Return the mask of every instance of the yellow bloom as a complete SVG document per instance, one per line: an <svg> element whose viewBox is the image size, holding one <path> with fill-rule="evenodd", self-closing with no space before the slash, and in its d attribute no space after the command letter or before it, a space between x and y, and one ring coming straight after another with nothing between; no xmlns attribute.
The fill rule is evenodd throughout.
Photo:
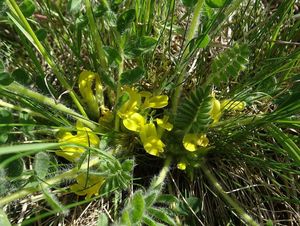
<svg viewBox="0 0 300 226"><path fill-rule="evenodd" d="M138 113L134 113L127 117L128 118L123 119L123 123L125 127L129 130L137 132L139 132L144 125L145 123L145 118L141 115Z"/></svg>
<svg viewBox="0 0 300 226"><path fill-rule="evenodd" d="M184 162L180 162L177 164L177 168L181 170L185 170L186 168L186 163Z"/></svg>
<svg viewBox="0 0 300 226"><path fill-rule="evenodd" d="M222 109L231 110L241 111L245 109L246 103L243 101L236 101L228 100L224 100L222 101L221 102L221 107Z"/></svg>
<svg viewBox="0 0 300 226"><path fill-rule="evenodd" d="M102 185L104 182L104 178L100 176L96 175L88 175L88 179L86 173L81 173L76 177L77 184L70 186L71 191L77 194L77 195L84 196L86 195L86 199L88 199L92 197L93 195L97 195L99 194L99 190Z"/></svg>
<svg viewBox="0 0 300 226"><path fill-rule="evenodd" d="M87 128L88 127L83 127L82 123L78 122L77 122L76 126L77 132L76 136L75 134L74 136L71 132L64 132L63 134L59 135L59 142L62 143L68 142L69 143L93 147L98 147L99 145L100 140L97 135L92 132L91 129ZM72 162L75 162L79 160L83 152L84 154L85 148L81 147L69 146L61 146L62 151L56 151L55 153L59 156L63 157L68 160Z"/></svg>
<svg viewBox="0 0 300 226"><path fill-rule="evenodd" d="M157 118L156 121L158 126L162 127L162 128L167 130L170 131L173 129L173 125L172 124L168 122L169 117L168 116L164 116L163 119L161 119Z"/></svg>
<svg viewBox="0 0 300 226"><path fill-rule="evenodd" d="M127 92L129 96L129 99L122 105L118 111L118 113L119 117L123 119L128 117L135 112L138 111L139 108L141 104L141 95L133 88L126 87L123 92Z"/></svg>
<svg viewBox="0 0 300 226"><path fill-rule="evenodd" d="M152 155L159 156L164 150L163 148L165 147L164 143L158 138L156 128L154 124L152 123L148 123L150 124L145 124L142 128L140 132L140 137L143 144L144 148L146 151L148 153Z"/></svg>
<svg viewBox="0 0 300 226"><path fill-rule="evenodd" d="M100 81L99 75L90 71L83 71L79 76L79 81L78 79L79 86L79 90L81 95L84 99L86 103L87 104L91 115L96 118L99 118L100 114L99 110L99 106L104 104L103 93L103 88ZM95 89L95 94L93 90L93 89ZM95 83L95 86L92 85Z"/></svg>
<svg viewBox="0 0 300 226"><path fill-rule="evenodd" d="M218 122L221 117L222 111L226 109L227 110L233 110L240 111L244 110L246 103L243 101L234 101L227 99L221 101L221 102L215 98L215 94L213 92L212 94L212 102L211 100L212 107L210 113L211 118L215 121L212 122L214 123Z"/></svg>
<svg viewBox="0 0 300 226"><path fill-rule="evenodd" d="M147 95L146 97L145 95L145 100L142 106L142 109L153 108L162 108L168 105L168 97L167 95L163 95L153 96ZM146 93L145 91L144 93Z"/></svg>
<svg viewBox="0 0 300 226"><path fill-rule="evenodd" d="M185 149L192 152L197 150L199 146L206 147L208 145L209 141L205 134L186 134L183 139L183 145Z"/></svg>
<svg viewBox="0 0 300 226"><path fill-rule="evenodd" d="M212 122L214 123L218 122L221 116L221 106L220 101L216 99L214 95L213 94L212 101L211 100L212 107L210 113L211 118L215 121Z"/></svg>

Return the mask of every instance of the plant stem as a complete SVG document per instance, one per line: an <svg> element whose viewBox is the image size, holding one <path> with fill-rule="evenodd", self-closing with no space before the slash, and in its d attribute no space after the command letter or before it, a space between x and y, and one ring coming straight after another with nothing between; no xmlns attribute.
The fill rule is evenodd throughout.
<svg viewBox="0 0 300 226"><path fill-rule="evenodd" d="M123 51L124 45L124 40L121 35L120 37L119 35L120 42L119 49L119 53L121 58L121 62L119 63L118 72L118 82L117 87L116 104L117 104L121 95L121 81L120 83L122 72L123 74L124 66L124 49ZM116 111L115 114L115 130L118 131L119 131L120 118L119 117L117 114L117 110L115 106Z"/></svg>
<svg viewBox="0 0 300 226"><path fill-rule="evenodd" d="M167 158L164 163L164 165L159 174L152 183L151 187L154 189L160 185L162 184L166 177L169 170L170 165L171 163L171 159L172 161L171 157L167 157Z"/></svg>
<svg viewBox="0 0 300 226"><path fill-rule="evenodd" d="M41 54L53 71L57 78L60 82L64 88L68 90L71 97L73 101L82 115L87 118L87 114L86 114L84 109L80 103L78 98L76 94L72 89L72 88L62 74L57 66L52 60L50 56L41 43L38 39L35 33L26 19L19 7L15 1L16 0L6 0L6 1L12 12L16 14L23 24L24 27L30 36L31 39L29 39L36 48Z"/></svg>
<svg viewBox="0 0 300 226"><path fill-rule="evenodd" d="M103 49L102 41L101 40L94 18L91 6L90 0L85 0L86 10L87 15L90 28L93 42L94 42L94 46L98 55L99 62L103 69L106 69L107 67L107 63L104 50ZM108 4L105 5L108 6Z"/></svg>
<svg viewBox="0 0 300 226"><path fill-rule="evenodd" d="M254 226L259 226L259 224L254 221L251 217L251 216L246 213L243 209L237 202L237 201L232 198L224 191L222 187L218 182L217 180L207 167L207 165L203 162L201 166L202 171L215 189L221 196L225 202L227 202L234 210L237 214L239 216L245 221L247 225Z"/></svg>
<svg viewBox="0 0 300 226"><path fill-rule="evenodd" d="M9 85L4 87L0 86L0 88L9 92L12 92L21 96L24 96L29 97L34 100L35 100L41 104L47 105L54 109L65 113L82 122L86 125L93 130L97 128L97 124L92 122L73 110L60 103L56 103L52 98L49 98L39 93L33 91L15 82L14 82Z"/></svg>
<svg viewBox="0 0 300 226"><path fill-rule="evenodd" d="M187 47L189 43L194 37L197 31L198 25L200 18L201 11L204 1L205 0L198 0L198 1L194 8L192 20L189 27L186 38L186 42L184 50L183 55L181 58L181 62L186 57L189 52L187 48ZM175 114L177 110L179 99L182 91L183 85L183 81L186 74L186 67L183 68L179 66L179 71L180 73L176 83L177 85L172 100L172 110L173 114Z"/></svg>
<svg viewBox="0 0 300 226"><path fill-rule="evenodd" d="M9 195L4 197L0 199L0 207L1 207L9 203L18 199L20 199L28 195L41 190L41 185L40 187L39 184L33 187L28 187ZM83 163L85 164L82 164L81 168L76 167L68 171L50 179L44 181L45 186L49 187L58 183L62 181L63 180L73 178L76 176L79 171L84 170L88 168L88 163ZM96 159L89 161L89 167L90 167L97 164L101 160L97 159Z"/></svg>

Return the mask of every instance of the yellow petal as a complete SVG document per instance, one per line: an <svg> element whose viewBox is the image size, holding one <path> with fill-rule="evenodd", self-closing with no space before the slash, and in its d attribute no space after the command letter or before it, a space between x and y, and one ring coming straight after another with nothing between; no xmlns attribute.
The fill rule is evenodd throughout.
<svg viewBox="0 0 300 226"><path fill-rule="evenodd" d="M197 150L199 146L203 147L206 147L208 145L209 141L205 134L186 134L183 139L183 145L185 149L192 152Z"/></svg>
<svg viewBox="0 0 300 226"><path fill-rule="evenodd" d="M184 162L180 162L177 164L177 168L181 170L185 170L186 168L186 163Z"/></svg>
<svg viewBox="0 0 300 226"><path fill-rule="evenodd" d="M221 116L221 106L220 101L219 101L214 97L212 97L212 102L211 100L212 107L210 113L211 118L214 120L214 123L219 121L219 120Z"/></svg>
<svg viewBox="0 0 300 226"><path fill-rule="evenodd" d="M143 143L145 151L148 153L155 156L159 156L164 150L163 148L165 147L164 143L157 137L151 136L153 137L148 137L144 143Z"/></svg>
<svg viewBox="0 0 300 226"><path fill-rule="evenodd" d="M140 132L140 136L142 143L145 143L149 137L157 137L157 133L155 125L153 123L150 123L146 124L142 127Z"/></svg>
<svg viewBox="0 0 300 226"><path fill-rule="evenodd" d="M197 150L197 138L196 134L186 134L183 139L183 144L185 149L192 152Z"/></svg>
<svg viewBox="0 0 300 226"><path fill-rule="evenodd" d="M77 130L77 134L75 135L69 132L65 132L65 133L59 135L58 140L61 143L69 143L76 144L89 147L98 147L99 145L100 140L98 136L92 132L89 128L83 126L81 122L77 122L76 126ZM82 153L84 153L85 149L85 148L81 147L69 146L61 146L61 151L56 151L56 154L63 157L72 162L75 162L79 160Z"/></svg>
<svg viewBox="0 0 300 226"><path fill-rule="evenodd" d="M159 119L159 118L156 119L157 125L169 131L171 131L173 129L173 125L172 124L168 122L168 118L169 118L168 116L164 116L163 119Z"/></svg>
<svg viewBox="0 0 300 226"><path fill-rule="evenodd" d="M221 108L223 109L232 110L241 111L245 109L246 103L243 101L237 101L227 100L223 100L221 103Z"/></svg>
<svg viewBox="0 0 300 226"><path fill-rule="evenodd" d="M134 88L130 88L126 87L123 92L127 92L129 96L129 99L122 105L118 111L118 113L119 117L123 119L128 117L131 114L139 110L139 109L141 102L141 96Z"/></svg>
<svg viewBox="0 0 300 226"><path fill-rule="evenodd" d="M77 194L77 195L84 196L86 195L86 199L88 199L92 197L94 195L98 195L100 188L104 182L104 178L100 176L96 175L88 175L88 178L86 173L81 173L83 174L79 174L76 179L77 182L78 183L71 186L70 187L71 191Z"/></svg>
<svg viewBox="0 0 300 226"><path fill-rule="evenodd" d="M92 116L98 118L100 114L99 107L101 105L104 103L103 92L103 88L101 84L99 76L97 74L90 71L82 71L80 75L79 76L78 85L79 83L79 90L81 95L84 99L87 105Z"/></svg>
<svg viewBox="0 0 300 226"><path fill-rule="evenodd" d="M137 132L139 132L144 125L145 123L145 118L141 115L138 113L133 113L127 118L123 120L123 123L125 127L129 130Z"/></svg>
<svg viewBox="0 0 300 226"><path fill-rule="evenodd" d="M208 145L209 141L205 134L200 134L199 136L198 134L197 141L197 145L199 146L206 147Z"/></svg>
<svg viewBox="0 0 300 226"><path fill-rule="evenodd" d="M164 150L165 144L158 138L156 128L154 124L153 123L150 123L146 124L141 128L140 135L141 140L143 144L144 148L146 152L152 155L159 156Z"/></svg>
<svg viewBox="0 0 300 226"><path fill-rule="evenodd" d="M155 96L148 98L146 98L143 106L144 109L151 108L162 108L168 105L168 96L164 95L157 95L159 96Z"/></svg>

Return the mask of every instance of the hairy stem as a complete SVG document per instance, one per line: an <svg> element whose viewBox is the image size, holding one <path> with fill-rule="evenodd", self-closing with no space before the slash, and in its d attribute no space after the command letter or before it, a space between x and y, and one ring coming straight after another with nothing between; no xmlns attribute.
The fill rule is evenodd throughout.
<svg viewBox="0 0 300 226"><path fill-rule="evenodd" d="M56 103L52 98L49 98L37 92L35 92L15 82L14 82L9 85L4 87L0 85L0 89L6 90L8 92L12 92L21 96L25 96L30 98L40 103L40 104L47 105L52 108L67 114L80 121L92 129L96 129L97 128L97 124L92 122L73 110L60 103Z"/></svg>
<svg viewBox="0 0 300 226"><path fill-rule="evenodd" d="M40 191L42 187L39 184L34 187L28 187L4 197L0 199L0 207L5 205L11 202L22 198L26 196L27 195ZM50 179L46 180L43 182L45 186L49 187L58 183L62 181L63 180L73 178L76 176L79 171L84 170L88 168L88 163L84 163L86 164L82 164L81 168L76 167L70 170ZM89 161L89 167L90 167L97 164L101 160L97 159L96 159Z"/></svg>
<svg viewBox="0 0 300 226"><path fill-rule="evenodd" d="M164 165L159 174L152 183L151 187L154 189L159 186L163 183L166 177L168 172L169 172L169 168L171 163L171 157L168 157L165 161Z"/></svg>
<svg viewBox="0 0 300 226"><path fill-rule="evenodd" d="M192 20L189 27L186 38L185 50L181 59L185 59L185 58L187 55L189 53L187 48L186 48L189 43L194 37L197 31L199 21L202 7L204 2L204 0L198 0L198 1L194 9L193 14ZM174 93L172 100L172 112L175 113L176 113L180 96L182 91L183 85L183 81L186 74L186 68L184 67L185 68L178 70L181 72L178 77L177 82L176 81L177 86Z"/></svg>

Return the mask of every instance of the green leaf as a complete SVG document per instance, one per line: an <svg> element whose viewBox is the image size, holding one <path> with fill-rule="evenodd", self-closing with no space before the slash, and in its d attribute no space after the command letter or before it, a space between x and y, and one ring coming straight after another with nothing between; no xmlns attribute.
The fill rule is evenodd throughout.
<svg viewBox="0 0 300 226"><path fill-rule="evenodd" d="M130 9L124 12L118 17L117 22L117 30L122 34L124 33L126 29L130 27L130 25L135 19L135 11L134 9Z"/></svg>
<svg viewBox="0 0 300 226"><path fill-rule="evenodd" d="M138 57L143 54L148 52L156 45L157 41L155 38L148 36L136 37L138 36L134 36L126 42L126 43L124 51L125 57L128 59L132 59Z"/></svg>
<svg viewBox="0 0 300 226"><path fill-rule="evenodd" d="M6 132L2 132L1 130L0 137L0 144L5 144L7 141L9 136Z"/></svg>
<svg viewBox="0 0 300 226"><path fill-rule="evenodd" d="M141 67L137 67L131 70L128 70L122 73L120 81L122 85L131 85L137 82L144 76L145 72Z"/></svg>
<svg viewBox="0 0 300 226"><path fill-rule="evenodd" d="M13 79L18 82L22 84L26 85L30 83L30 78L27 73L24 69L19 68L19 69L14 70L12 74Z"/></svg>
<svg viewBox="0 0 300 226"><path fill-rule="evenodd" d="M68 9L70 13L75 14L79 13L81 8L82 0L69 0L68 2L67 9Z"/></svg>
<svg viewBox="0 0 300 226"><path fill-rule="evenodd" d="M209 7L214 8L221 8L226 4L227 0L206 0L206 3Z"/></svg>
<svg viewBox="0 0 300 226"><path fill-rule="evenodd" d="M211 73L210 78L214 83L218 85L222 82L227 82L231 77L233 78L237 78L240 73L246 69L246 64L248 63L249 51L248 46L245 44L240 45L236 44L231 48L226 50L218 55L214 60L211 66Z"/></svg>
<svg viewBox="0 0 300 226"><path fill-rule="evenodd" d="M10 222L9 221L7 216L4 211L0 208L0 225L3 226L11 226Z"/></svg>
<svg viewBox="0 0 300 226"><path fill-rule="evenodd" d="M128 210L125 210L122 214L121 218L121 222L122 224L120 225L127 225L125 226L132 225L130 219L129 213Z"/></svg>
<svg viewBox="0 0 300 226"><path fill-rule="evenodd" d="M106 52L107 57L109 65L113 64L114 62L116 65L120 65L118 64L120 63L122 59L118 51L114 48L109 46L104 46L106 47L103 47L105 52Z"/></svg>
<svg viewBox="0 0 300 226"><path fill-rule="evenodd" d="M39 143L37 144L26 144L16 145L5 147L0 147L0 155L16 153L32 151L34 150L38 152L38 151L50 149L57 148L60 146L62 146L62 144L54 143Z"/></svg>
<svg viewBox="0 0 300 226"><path fill-rule="evenodd" d="M98 216L97 226L108 226L109 224L108 218L105 213L100 213L99 218Z"/></svg>
<svg viewBox="0 0 300 226"><path fill-rule="evenodd" d="M5 109L1 108L0 109L0 124L8 124L12 122L13 121L13 117L11 112Z"/></svg>
<svg viewBox="0 0 300 226"><path fill-rule="evenodd" d="M132 172L134 165L134 161L132 159L129 159L125 160L122 164L122 169L125 171Z"/></svg>
<svg viewBox="0 0 300 226"><path fill-rule="evenodd" d="M179 106L177 111L174 124L175 128L183 130L186 133L195 133L204 132L207 128L211 121L210 116L211 104L210 89L206 89L204 92L201 88L197 88L194 92L191 93L190 97L186 98Z"/></svg>
<svg viewBox="0 0 300 226"><path fill-rule="evenodd" d="M149 36L142 36L139 40L139 48L145 52L146 51L150 49L156 45L157 41L158 40L154 38Z"/></svg>
<svg viewBox="0 0 300 226"><path fill-rule="evenodd" d="M35 5L33 1L29 0L25 0L21 3L20 8L25 17L29 17L34 13L35 9Z"/></svg>
<svg viewBox="0 0 300 226"><path fill-rule="evenodd" d="M57 212L63 213L67 214L65 208L59 201L56 196L52 193L51 192L48 188L44 187L44 184L41 184L44 197L47 202L52 209L53 210Z"/></svg>
<svg viewBox="0 0 300 226"><path fill-rule="evenodd" d="M206 48L210 41L211 40L209 36L207 35L202 35L198 37L191 40L189 44L189 48L190 52L194 49L192 48ZM195 47L196 46L198 47Z"/></svg>
<svg viewBox="0 0 300 226"><path fill-rule="evenodd" d="M4 64L0 59L0 73L4 72L5 70Z"/></svg>
<svg viewBox="0 0 300 226"><path fill-rule="evenodd" d="M34 167L33 167L36 174L40 179L44 179L48 174L50 165L50 159L49 155L45 152L40 152L35 155L34 163Z"/></svg>
<svg viewBox="0 0 300 226"><path fill-rule="evenodd" d="M159 196L156 201L158 203L170 204L173 203L178 203L179 201L174 195L168 194L163 194Z"/></svg>
<svg viewBox="0 0 300 226"><path fill-rule="evenodd" d="M149 207L153 205L156 200L158 195L158 191L154 190L152 191L148 194L147 195L145 198L145 202L147 207Z"/></svg>
<svg viewBox="0 0 300 226"><path fill-rule="evenodd" d="M166 212L162 207L161 209L155 208L149 208L148 211L151 215L160 220L168 224L169 225L176 225L175 221L170 217L169 217Z"/></svg>
<svg viewBox="0 0 300 226"><path fill-rule="evenodd" d="M21 158L17 158L17 160L15 155L3 155L5 156L0 156L0 161L3 162L8 159L12 159L12 161L10 162L4 167L6 176L12 178L17 177L21 175L22 175L24 168L24 163L22 159Z"/></svg>
<svg viewBox="0 0 300 226"><path fill-rule="evenodd" d="M145 207L145 202L142 193L142 191L137 191L134 195L132 201L132 205L131 218L133 223L136 223L141 221L143 216Z"/></svg>
<svg viewBox="0 0 300 226"><path fill-rule="evenodd" d="M151 226L158 226L163 225L155 221L149 217L147 216L143 216L143 220L142 218L144 224L142 225L146 224L144 225Z"/></svg>
<svg viewBox="0 0 300 226"><path fill-rule="evenodd" d="M192 8L193 7L196 5L198 0L182 0L182 2L184 6Z"/></svg>
<svg viewBox="0 0 300 226"><path fill-rule="evenodd" d="M6 72L0 72L0 85L7 86L13 82L14 80L10 74Z"/></svg>
<svg viewBox="0 0 300 226"><path fill-rule="evenodd" d="M47 35L47 30L42 28L41 28L39 29L38 29L35 33L39 41L42 41L46 39Z"/></svg>
<svg viewBox="0 0 300 226"><path fill-rule="evenodd" d="M270 133L275 139L284 149L284 151L286 151L290 158L293 159L300 167L300 149L296 143L287 135L276 126L271 124L268 126L268 130Z"/></svg>

